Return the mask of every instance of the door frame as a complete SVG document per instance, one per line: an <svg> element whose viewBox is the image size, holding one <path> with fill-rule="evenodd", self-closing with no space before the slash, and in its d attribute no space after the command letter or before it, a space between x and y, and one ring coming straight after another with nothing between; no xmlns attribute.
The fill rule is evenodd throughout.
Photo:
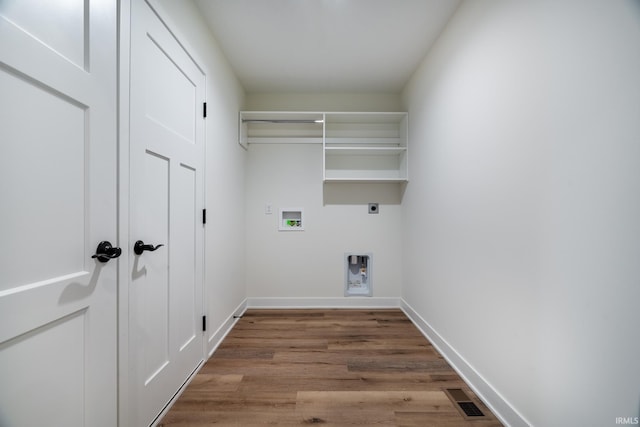
<svg viewBox="0 0 640 427"><path fill-rule="evenodd" d="M130 145L129 125L130 103L129 91L130 85L130 70L131 8L131 0L119 0L118 21L118 164L118 241L123 242L118 272L118 369L118 425L124 427L129 426L130 414L131 409L130 405L129 366L129 325L128 316L129 308L128 287L130 279L130 263L129 230L130 226L129 213L129 173L130 157L129 153Z"/></svg>
<svg viewBox="0 0 640 427"><path fill-rule="evenodd" d="M158 0L119 0L118 21L118 188L118 241L127 243L122 245L122 254L118 268L118 406L118 426L129 427L132 414L132 391L134 384L131 384L129 360L130 351L129 342L129 289L131 265L130 260L131 253L130 230L131 223L130 212L130 100L131 6L132 1L145 1L158 16L203 74L205 82L205 99L207 91L206 85L207 75L206 71L194 50L177 26L163 9ZM154 424L158 423L182 393L204 364L201 363L173 398L169 404L159 415ZM203 263L202 278L203 282L201 299L203 314L207 315L206 304L205 267ZM207 339L203 339L202 357L205 363L208 358ZM207 124L205 120L204 137L204 152L206 160L206 146ZM206 207L206 179L203 183L203 202ZM203 245L203 260L206 260L206 238ZM203 173L206 177L206 162L203 163Z"/></svg>

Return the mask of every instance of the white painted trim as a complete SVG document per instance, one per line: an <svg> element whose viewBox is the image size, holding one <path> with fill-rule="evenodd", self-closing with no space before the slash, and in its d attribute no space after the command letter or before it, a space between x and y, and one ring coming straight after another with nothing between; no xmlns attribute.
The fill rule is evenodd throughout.
<svg viewBox="0 0 640 427"><path fill-rule="evenodd" d="M461 377L500 420L505 426L512 427L530 427L531 424L514 408L504 399L500 393L496 390L436 331L432 328L430 324L423 318L402 298L400 307L402 310L412 322Z"/></svg>
<svg viewBox="0 0 640 427"><path fill-rule="evenodd" d="M129 109L130 101L129 97L130 75L130 33L131 5L130 0L120 0L118 4L118 99L117 103L118 113L118 235L117 246L122 248L122 253L118 260L118 355L118 426L128 426L130 422L131 406L136 403L131 401L132 397L129 370L129 283L130 279L129 248L129 145Z"/></svg>
<svg viewBox="0 0 640 427"><path fill-rule="evenodd" d="M252 297L247 299L247 308L278 309L311 308L401 308L400 298L390 297L324 297L311 298L299 297Z"/></svg>
<svg viewBox="0 0 640 427"><path fill-rule="evenodd" d="M198 365L172 398L154 420L149 427L153 427L162 426L159 424L167 414L175 403L180 398L183 393L205 364L207 360L202 360Z"/></svg>
<svg viewBox="0 0 640 427"><path fill-rule="evenodd" d="M220 326L220 327L207 338L207 347L208 351L207 356L208 360L216 350L238 321L240 316L247 310L247 300L245 299Z"/></svg>

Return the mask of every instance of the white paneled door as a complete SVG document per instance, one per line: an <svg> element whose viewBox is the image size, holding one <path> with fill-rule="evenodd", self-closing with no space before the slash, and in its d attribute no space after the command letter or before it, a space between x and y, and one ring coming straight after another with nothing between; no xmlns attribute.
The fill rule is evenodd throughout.
<svg viewBox="0 0 640 427"><path fill-rule="evenodd" d="M116 33L116 2L111 0L0 0L0 426L113 426L117 424L117 260L104 256L102 262L92 257L100 241L110 241L117 246Z"/></svg>
<svg viewBox="0 0 640 427"><path fill-rule="evenodd" d="M131 52L130 169L131 243L138 242L142 250L131 254L131 278L129 286L129 358L131 390L131 425L142 426L151 424L204 358L202 322L203 306L203 244L204 230L202 222L203 195L204 133L203 109L205 78L203 73L149 4L142 0L133 0L131 12Z"/></svg>

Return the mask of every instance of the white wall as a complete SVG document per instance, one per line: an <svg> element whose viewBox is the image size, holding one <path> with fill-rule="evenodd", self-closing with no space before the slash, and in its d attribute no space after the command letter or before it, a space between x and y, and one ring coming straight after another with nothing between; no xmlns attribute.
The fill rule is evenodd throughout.
<svg viewBox="0 0 640 427"><path fill-rule="evenodd" d="M344 252L373 252L373 297L398 298L400 294L401 273L401 188L396 184L340 184L322 185L322 144L249 144L246 177L246 258L247 292L249 298L274 298L280 301L287 298L311 299L316 298L342 299L344 292ZM247 109L264 110L295 110L338 111L348 110L379 111L399 109L400 99L398 95L362 94L249 94L247 98ZM304 208L305 231L278 231L278 209L296 207ZM380 202L380 212L377 216L368 214L368 202ZM265 215L266 203L272 204L273 214ZM378 304L369 299L371 305Z"/></svg>
<svg viewBox="0 0 640 427"><path fill-rule="evenodd" d="M187 44L199 65L204 69L206 76L208 115L206 129L206 191L207 219L205 243L205 311L208 316L208 337L215 340L213 335L233 313L246 297L244 254L244 181L245 151L237 144L237 116L244 101L244 92L216 41L211 35L196 6L190 1L158 0L175 28L179 29L178 36Z"/></svg>
<svg viewBox="0 0 640 427"><path fill-rule="evenodd" d="M411 177L403 202L405 228L403 298L467 363L516 412L505 415L515 425L524 420L535 426L615 426L616 417L638 417L640 409L640 351L638 306L640 299L640 12L640 2L631 0L545 1L484 0L464 2L404 91L404 100L410 113Z"/></svg>
<svg viewBox="0 0 640 427"><path fill-rule="evenodd" d="M298 93L249 93L246 98L245 110L258 111L371 111L402 111L402 100L400 94L392 93L326 93L322 92Z"/></svg>

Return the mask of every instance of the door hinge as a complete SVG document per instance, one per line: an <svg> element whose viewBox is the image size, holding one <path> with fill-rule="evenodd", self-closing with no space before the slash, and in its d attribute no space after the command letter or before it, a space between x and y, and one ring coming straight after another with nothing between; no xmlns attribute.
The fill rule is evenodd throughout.
<svg viewBox="0 0 640 427"><path fill-rule="evenodd" d="M202 223L205 224L206 224L207 218L207 214L206 209L203 209L202 212Z"/></svg>
<svg viewBox="0 0 640 427"><path fill-rule="evenodd" d="M206 316L202 316L202 330L203 332L206 331Z"/></svg>
<svg viewBox="0 0 640 427"><path fill-rule="evenodd" d="M207 104L205 101L203 104L203 117L206 118L207 116Z"/></svg>

